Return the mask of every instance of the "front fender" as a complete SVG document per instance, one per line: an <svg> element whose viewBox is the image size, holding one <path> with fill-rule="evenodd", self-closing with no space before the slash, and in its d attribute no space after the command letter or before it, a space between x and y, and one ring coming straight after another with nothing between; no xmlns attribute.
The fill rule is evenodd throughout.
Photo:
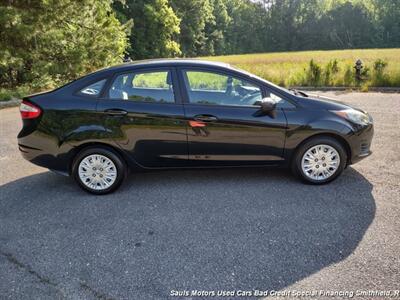
<svg viewBox="0 0 400 300"><path fill-rule="evenodd" d="M299 145L304 141L314 136L326 134L327 135L335 137L336 136L347 141L345 137L351 135L352 129L343 120L343 122L332 116L330 112L326 111L293 110L285 112L288 120L288 127L286 133L286 140L284 153L286 161L289 161Z"/></svg>

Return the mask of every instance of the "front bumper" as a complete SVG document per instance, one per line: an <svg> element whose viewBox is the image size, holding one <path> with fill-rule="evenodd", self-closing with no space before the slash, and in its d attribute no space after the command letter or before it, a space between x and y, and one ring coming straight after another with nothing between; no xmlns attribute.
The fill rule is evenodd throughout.
<svg viewBox="0 0 400 300"><path fill-rule="evenodd" d="M365 126L353 129L352 133L348 134L347 140L349 144L350 148L351 155L349 158L348 164L353 164L371 155L372 151L370 150L373 136L374 132L374 128L373 123Z"/></svg>

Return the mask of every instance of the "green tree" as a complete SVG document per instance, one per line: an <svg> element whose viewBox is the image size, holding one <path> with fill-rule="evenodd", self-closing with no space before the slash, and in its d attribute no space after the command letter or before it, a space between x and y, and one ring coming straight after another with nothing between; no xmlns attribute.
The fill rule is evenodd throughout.
<svg viewBox="0 0 400 300"><path fill-rule="evenodd" d="M378 32L378 41L380 41L380 45L386 47L399 47L400 43L400 4L398 0L372 0L372 9L374 13L375 18L377 22Z"/></svg>
<svg viewBox="0 0 400 300"><path fill-rule="evenodd" d="M228 15L230 16L231 20L227 29L225 41L226 41L226 53L243 53L260 52L264 51L264 43L267 33L264 22L265 18L265 11L262 4L253 2L246 0L230 0L226 2Z"/></svg>
<svg viewBox="0 0 400 300"><path fill-rule="evenodd" d="M265 25L264 46L264 51L283 51L294 50L327 49L362 48L380 46L380 42L377 37L376 30L377 26L373 16L373 1L381 2L379 0L274 0L263 0L266 13L264 20ZM391 0L383 0L386 1L391 2Z"/></svg>
<svg viewBox="0 0 400 300"><path fill-rule="evenodd" d="M184 56L190 56L205 55L210 53L210 48L205 31L206 24L212 22L214 17L212 13L212 7L209 0L171 0L172 6L177 15L181 19L179 40L182 52Z"/></svg>
<svg viewBox="0 0 400 300"><path fill-rule="evenodd" d="M321 33L320 46L321 49L334 49L363 48L370 47L377 44L374 39L375 37L375 27L370 13L363 4L353 4L350 2L345 2L334 7L325 14L321 19L318 25Z"/></svg>
<svg viewBox="0 0 400 300"><path fill-rule="evenodd" d="M212 9L212 18L210 18L206 24L205 28L205 32L207 40L207 44L208 54L213 55L217 55L224 54L226 50L225 48L226 44L225 38L227 33L228 27L231 20L230 16L228 14L226 4L226 0L213 0L210 2Z"/></svg>
<svg viewBox="0 0 400 300"><path fill-rule="evenodd" d="M181 20L175 14L167 0L127 0L123 2L115 2L114 7L118 13L117 16L121 21L125 21L129 19L133 20L134 27L130 36L130 43L129 54L135 59L177 56L181 54L179 45L176 40L180 31L179 25Z"/></svg>
<svg viewBox="0 0 400 300"><path fill-rule="evenodd" d="M268 3L264 20L265 26L265 41L264 48L272 51L281 50L294 50L314 47L314 36L318 33L318 29L316 26L316 22L322 13L321 2L320 0L270 0Z"/></svg>
<svg viewBox="0 0 400 300"><path fill-rule="evenodd" d="M34 88L51 87L96 69L120 62L127 45L126 35L128 31L127 27L120 24L111 8L111 0L90 1L86 0L77 1L69 0L34 0L28 1L17 0L2 2L0 6L0 86L12 87L27 83Z"/></svg>

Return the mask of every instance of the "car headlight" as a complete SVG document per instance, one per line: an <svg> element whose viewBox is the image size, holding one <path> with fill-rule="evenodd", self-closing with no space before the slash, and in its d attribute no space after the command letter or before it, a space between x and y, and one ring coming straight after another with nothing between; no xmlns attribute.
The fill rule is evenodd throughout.
<svg viewBox="0 0 400 300"><path fill-rule="evenodd" d="M344 118L356 124L361 125L367 125L372 123L372 118L366 113L353 109L345 109L347 110L333 111L332 112L339 116Z"/></svg>

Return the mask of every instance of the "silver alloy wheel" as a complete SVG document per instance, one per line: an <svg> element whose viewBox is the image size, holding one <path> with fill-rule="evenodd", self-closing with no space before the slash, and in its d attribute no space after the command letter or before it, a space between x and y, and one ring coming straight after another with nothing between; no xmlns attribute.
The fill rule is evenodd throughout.
<svg viewBox="0 0 400 300"><path fill-rule="evenodd" d="M78 174L80 179L82 183L91 189L98 190L103 190L108 188L114 183L117 178L117 169L113 161L107 157L99 154L93 154L84 158L80 163L78 169Z"/></svg>
<svg viewBox="0 0 400 300"><path fill-rule="evenodd" d="M339 154L336 149L331 146L323 144L321 144L312 147L305 152L302 158L301 163L301 167L304 174L310 179L320 181L325 180L331 177L336 172L339 167L340 163L340 158Z"/></svg>

